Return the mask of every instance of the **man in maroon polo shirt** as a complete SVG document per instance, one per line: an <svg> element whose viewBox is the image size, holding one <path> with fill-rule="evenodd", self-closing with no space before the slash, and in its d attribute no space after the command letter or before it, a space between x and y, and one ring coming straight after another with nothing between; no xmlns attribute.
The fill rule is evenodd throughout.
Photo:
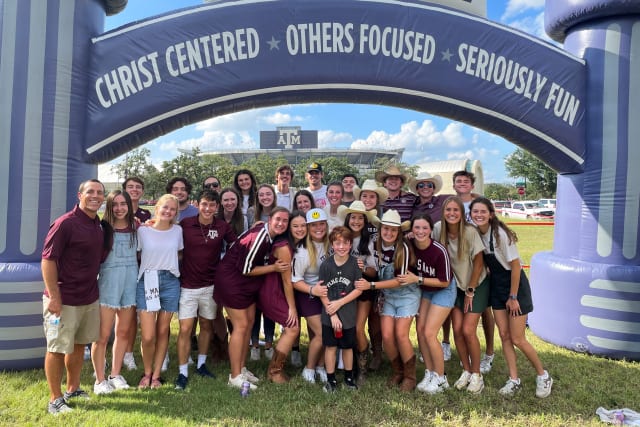
<svg viewBox="0 0 640 427"><path fill-rule="evenodd" d="M184 390L188 382L188 359L193 325L196 317L198 317L200 328L198 340L198 356L196 373L204 377L213 377L212 373L208 370L205 363L212 334L212 328L217 308L213 297L214 279L216 270L225 242L229 244L236 240L236 234L227 222L216 218L215 214L220 204L220 197L217 192L210 190L203 190L198 198L198 216L185 218L180 222L183 232L184 247L181 268L181 291L179 305L179 321L178 352L179 374L175 382L175 389Z"/></svg>
<svg viewBox="0 0 640 427"><path fill-rule="evenodd" d="M393 165L382 171L375 172L375 180L384 186L388 192L388 197L383 206L383 213L391 209L398 211L402 221L410 220L413 212L413 207L417 196L415 194L403 191L402 188L407 182L407 175L401 172L397 166Z"/></svg>
<svg viewBox="0 0 640 427"><path fill-rule="evenodd" d="M66 403L73 397L89 398L87 394L80 387L80 379L85 345L95 341L99 338L100 317L99 312L99 292L97 280L104 249L104 234L97 213L105 199L105 189L100 181L93 179L81 183L78 192L78 204L71 210L54 221L46 237L42 254L41 266L45 289L43 299L43 311L47 350L45 358L45 372L50 392L48 411L54 415L72 410ZM67 386L64 395L61 390L61 379L66 365ZM59 324L52 322L52 318L59 317Z"/></svg>

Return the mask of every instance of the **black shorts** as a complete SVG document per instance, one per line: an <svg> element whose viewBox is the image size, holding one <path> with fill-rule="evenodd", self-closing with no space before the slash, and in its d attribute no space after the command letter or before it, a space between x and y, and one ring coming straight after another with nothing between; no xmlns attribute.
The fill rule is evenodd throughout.
<svg viewBox="0 0 640 427"><path fill-rule="evenodd" d="M381 292L378 290L366 290L362 292L360 296L358 296L357 301L362 301L366 302L368 301L373 303L377 301L378 295Z"/></svg>
<svg viewBox="0 0 640 427"><path fill-rule="evenodd" d="M496 310L506 310L506 303L509 298L511 286L510 271L507 271L506 274L498 274L492 273L490 276L491 289L490 302L491 307ZM525 273L521 270L520 280L517 297L520 307L522 316L533 311L533 305L530 286L528 279Z"/></svg>
<svg viewBox="0 0 640 427"><path fill-rule="evenodd" d="M341 338L336 338L334 329L330 326L322 324L322 342L324 346L331 347L337 347L341 349L352 349L355 345L355 328L343 329L342 332L343 334Z"/></svg>

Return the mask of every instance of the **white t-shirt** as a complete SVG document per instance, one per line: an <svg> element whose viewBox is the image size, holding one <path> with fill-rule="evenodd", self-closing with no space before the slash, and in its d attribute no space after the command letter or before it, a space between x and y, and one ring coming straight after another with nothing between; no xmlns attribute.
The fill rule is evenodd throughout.
<svg viewBox="0 0 640 427"><path fill-rule="evenodd" d="M495 238L493 238L494 254L499 262L505 270L511 270L511 261L520 258L515 242L509 243L509 238L506 232L500 227L498 231L500 239L500 244L498 245ZM490 248L490 235L492 232L491 226L486 234L481 234L481 238L485 247L485 253L491 253Z"/></svg>
<svg viewBox="0 0 640 427"><path fill-rule="evenodd" d="M361 236L356 236L353 240L351 252L351 255L359 259L363 259L364 264L366 268L370 267L376 269L376 263L374 253L374 242L371 238L368 245L369 255L364 256L357 250L361 240Z"/></svg>
<svg viewBox="0 0 640 427"><path fill-rule="evenodd" d="M173 224L169 230L158 230L150 226L142 226L137 229L137 239L138 243L137 250L141 252L141 262L139 270L138 279L140 279L146 270L169 270L174 276L179 277L180 275L178 257L178 251L183 250L183 241L182 228L178 225Z"/></svg>
<svg viewBox="0 0 640 427"><path fill-rule="evenodd" d="M466 240L469 253L461 258L458 258L458 240L460 236L455 239L450 239L446 246L450 257L451 267L456 280L457 286L460 290L465 290L469 287L469 283L473 270L473 260L476 255L484 251L485 247L479 234L473 225L467 225L463 236ZM439 241L441 226L441 222L437 222L434 226L432 233L432 239ZM483 268L478 281L474 286L478 285L486 278L486 269Z"/></svg>
<svg viewBox="0 0 640 427"><path fill-rule="evenodd" d="M320 266L327 256L323 243L313 242L318 257L315 268L311 266L311 264L308 250L302 247L298 248L293 260L292 281L294 283L303 280L308 284L316 284L319 279L319 270Z"/></svg>
<svg viewBox="0 0 640 427"><path fill-rule="evenodd" d="M341 216L337 214L333 216L330 212L330 205L328 205L323 209L327 215L327 220L328 232L331 232L335 227L344 225L344 217Z"/></svg>
<svg viewBox="0 0 640 427"><path fill-rule="evenodd" d="M308 187L306 188L313 196L316 208L320 208L322 209L329 204L326 194L327 190L327 185L322 185L320 189L314 190Z"/></svg>

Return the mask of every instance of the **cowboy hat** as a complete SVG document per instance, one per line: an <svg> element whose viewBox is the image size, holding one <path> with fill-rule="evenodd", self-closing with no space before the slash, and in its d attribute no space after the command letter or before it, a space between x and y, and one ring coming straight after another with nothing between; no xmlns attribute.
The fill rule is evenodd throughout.
<svg viewBox="0 0 640 427"><path fill-rule="evenodd" d="M380 221L376 214L376 209L366 210L366 208L361 200L357 200L352 202L350 206L342 206L338 207L338 214L344 219L350 213L358 213L362 214L367 218L369 222L376 226L378 225Z"/></svg>
<svg viewBox="0 0 640 427"><path fill-rule="evenodd" d="M437 194L442 188L442 179L440 175L432 175L425 171L424 172L420 172L416 178L411 178L409 181L409 188L414 191L418 195L418 191L417 187L418 183L423 182L432 182L434 185L434 194Z"/></svg>
<svg viewBox="0 0 640 427"><path fill-rule="evenodd" d="M378 194L378 204L381 205L387 200L388 196L388 191L383 187L378 186L375 181L371 179L366 179L363 184L362 187L358 188L354 187L353 193L356 200L358 200L362 191L372 191Z"/></svg>
<svg viewBox="0 0 640 427"><path fill-rule="evenodd" d="M393 165L383 171L379 171L375 173L375 180L380 183L383 184L388 177L392 176L396 176L402 179L403 183L407 183L407 178L406 174L402 173L397 166Z"/></svg>
<svg viewBox="0 0 640 427"><path fill-rule="evenodd" d="M400 215L397 210L390 209L385 212L380 220L380 224L390 226L396 227L400 227L402 231L408 231L411 226L411 221L406 221L402 222Z"/></svg>

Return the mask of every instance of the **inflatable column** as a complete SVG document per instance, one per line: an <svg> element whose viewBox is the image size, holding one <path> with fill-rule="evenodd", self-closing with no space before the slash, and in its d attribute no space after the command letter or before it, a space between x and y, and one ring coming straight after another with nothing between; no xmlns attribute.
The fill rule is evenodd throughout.
<svg viewBox="0 0 640 427"><path fill-rule="evenodd" d="M45 351L42 323L42 293L44 288L40 268L40 256L44 237L51 221L75 205L79 182L97 175L97 166L83 161L83 138L85 131L87 76L91 38L104 30L105 13L109 8L109 2L94 0L5 0L0 2L0 147L0 370L42 367Z"/></svg>
<svg viewBox="0 0 640 427"><path fill-rule="evenodd" d="M536 309L530 318L531 328L543 339L579 351L617 358L640 359L640 255L639 251L640 163L640 2L621 0L587 0L581 1L547 0L545 15L547 32L570 52L585 59L588 67L587 88L588 97L586 146L587 156L584 174L558 176L558 201L553 252L538 253L532 260L532 285Z"/></svg>

